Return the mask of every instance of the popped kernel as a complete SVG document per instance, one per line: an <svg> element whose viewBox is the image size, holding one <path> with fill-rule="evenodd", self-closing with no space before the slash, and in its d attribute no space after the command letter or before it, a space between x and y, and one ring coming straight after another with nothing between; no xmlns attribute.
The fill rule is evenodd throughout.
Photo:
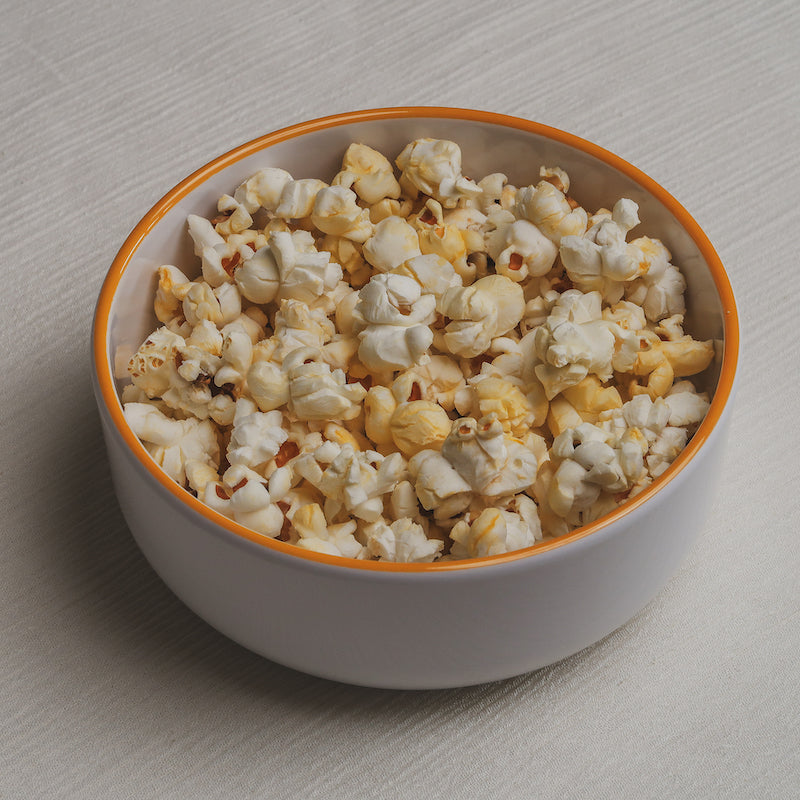
<svg viewBox="0 0 800 800"><path fill-rule="evenodd" d="M191 213L186 224L197 262L194 270L160 265L153 308L159 324L130 358L122 400L128 424L163 471L212 509L264 536L317 552L349 558L416 563L483 557L526 548L593 521L641 491L669 467L707 414L710 399L689 378L704 373L716 356L713 342L696 340L684 330L686 281L662 241L628 235L640 224L636 202L622 197L609 209L585 209L571 197L571 177L557 165L541 165L537 184L517 188L499 171L473 181L462 172L462 150L452 141L420 137L392 159L363 143L351 143L331 180L294 177L276 166L261 169L218 200L213 220Z"/></svg>

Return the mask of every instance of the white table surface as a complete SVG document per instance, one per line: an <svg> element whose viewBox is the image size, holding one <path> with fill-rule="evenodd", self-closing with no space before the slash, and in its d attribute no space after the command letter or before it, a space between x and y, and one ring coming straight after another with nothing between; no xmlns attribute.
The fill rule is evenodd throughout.
<svg viewBox="0 0 800 800"><path fill-rule="evenodd" d="M298 4L248 2L4 0L0 25L0 175L5 211L0 233L2 336L0 352L0 798L20 798L800 798L800 644L797 378L800 365L798 227L800 95L800 5L794 0L768 2L483 2L393 3L382 0ZM743 338L741 377L725 470L712 516L682 569L652 604L607 640L551 668L496 684L451 691L401 693L353 688L315 679L265 661L227 640L189 612L156 577L131 539L113 495L89 378L88 340L94 304L105 271L125 236L151 204L193 169L241 142L294 122L347 110L392 105L442 105L480 108L534 119L595 141L643 169L675 195L705 229L726 264L740 304Z"/></svg>

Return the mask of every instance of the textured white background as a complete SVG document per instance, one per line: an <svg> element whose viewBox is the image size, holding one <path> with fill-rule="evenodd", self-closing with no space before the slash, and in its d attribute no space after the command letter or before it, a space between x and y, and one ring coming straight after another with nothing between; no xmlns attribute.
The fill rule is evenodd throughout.
<svg viewBox="0 0 800 800"><path fill-rule="evenodd" d="M248 2L4 0L0 28L0 181L5 210L0 232L0 512L0 797L5 798L562 798L787 798L800 796L800 561L798 485L798 169L800 5L794 0L533 3L529 1L397 3L382 0L293 4ZM153 574L131 539L112 494L89 378L88 339L95 298L108 265L134 223L166 190L207 160L251 138L294 122L350 109L409 104L473 107L531 118L593 140L643 169L673 193L703 226L726 264L740 303L743 337L740 386L724 474L712 517L686 563L662 594L629 624L601 643L553 667L498 684L447 692L402 693L357 689L313 679L264 661L224 639L182 606Z"/></svg>

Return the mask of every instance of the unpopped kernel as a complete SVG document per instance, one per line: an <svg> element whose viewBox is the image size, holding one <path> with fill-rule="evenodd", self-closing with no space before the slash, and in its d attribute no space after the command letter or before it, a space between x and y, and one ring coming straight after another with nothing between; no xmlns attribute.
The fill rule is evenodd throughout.
<svg viewBox="0 0 800 800"><path fill-rule="evenodd" d="M296 179L283 169L264 168L219 200L214 220L190 214L187 225L198 264L193 280L172 264L160 266L154 308L159 325L131 357L122 398L129 426L169 476L214 510L263 535L328 555L396 562L427 562L488 556L518 550L592 522L639 492L669 467L708 411L709 401L687 378L703 372L714 358L713 342L696 340L683 330L685 281L664 244L650 237L628 238L639 223L637 203L621 197L611 209L584 210L570 195L570 176L558 166L542 167L538 184L516 188L499 172L474 181L462 175L462 152L455 142L421 138L405 146L394 162L361 142L350 145L330 185L319 178Z"/></svg>

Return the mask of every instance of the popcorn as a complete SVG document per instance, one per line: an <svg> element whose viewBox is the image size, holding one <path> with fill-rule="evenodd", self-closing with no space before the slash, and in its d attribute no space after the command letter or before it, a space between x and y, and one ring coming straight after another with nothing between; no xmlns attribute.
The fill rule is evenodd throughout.
<svg viewBox="0 0 800 800"><path fill-rule="evenodd" d="M342 160L342 170L332 182L337 185L345 185L350 188L368 205L372 205L386 198L396 199L400 197L401 191L400 186L394 175L391 163L383 154L363 144L353 143L347 149Z"/></svg>
<svg viewBox="0 0 800 800"><path fill-rule="evenodd" d="M354 311L354 317L363 329L358 334L360 341L358 352L359 358L371 370L379 371L403 369L427 361L427 351L434 337L428 325L434 317L435 299L431 294L423 294L418 283L407 276L391 274L380 274L372 277L365 287L359 291L359 300Z"/></svg>
<svg viewBox="0 0 800 800"><path fill-rule="evenodd" d="M252 215L261 207L274 213L279 205L282 193L287 184L292 181L292 176L285 170L278 168L271 167L262 169L236 188L233 198L239 203Z"/></svg>
<svg viewBox="0 0 800 800"><path fill-rule="evenodd" d="M524 219L516 220L510 212L501 212L493 216L495 220L502 214L502 219L494 230L486 235L486 250L495 263L497 273L505 276L518 283L531 276L535 277L545 275L552 267L558 254L556 246L532 223Z"/></svg>
<svg viewBox="0 0 800 800"><path fill-rule="evenodd" d="M557 166L542 167L538 184L516 188L502 172L474 181L462 175L460 147L449 141L422 137L406 146L394 161L360 142L349 146L331 183L313 177L299 180L276 166L261 169L219 200L213 221L192 213L186 221L197 264L192 272L167 263L158 268L154 309L159 325L136 350L116 353L132 381L120 392L127 421L157 464L207 506L262 535L330 556L407 563L486 557L526 548L593 521L644 489L671 465L708 411L709 398L686 378L701 374L716 357L714 342L696 340L683 329L685 280L661 241L644 236L627 241L639 221L637 203L623 197L610 209L585 210L570 197L570 176Z"/></svg>
<svg viewBox="0 0 800 800"><path fill-rule="evenodd" d="M408 466L416 494L422 507L427 511L433 511L436 519L447 519L463 511L469 506L472 496L472 487L457 471L446 458L437 451L426 449L421 451L409 459Z"/></svg>
<svg viewBox="0 0 800 800"><path fill-rule="evenodd" d="M187 286L191 281L178 269L171 265L164 265L158 268L158 287L154 304L154 309L157 319L168 327L173 323L180 324L185 321L182 310L183 287Z"/></svg>
<svg viewBox="0 0 800 800"><path fill-rule="evenodd" d="M443 541L438 539L428 539L421 525L407 518L403 518L388 524L382 520L372 523L364 529L367 541L366 548L369 553L381 560L405 563L420 563L434 561L443 549Z"/></svg>
<svg viewBox="0 0 800 800"><path fill-rule="evenodd" d="M471 270L466 260L470 253L482 249L484 239L477 228L459 227L458 222L465 226L470 224L466 209L455 209L445 218L441 204L429 198L423 211L415 217L414 222L418 229L419 246L423 254L430 254L438 256L445 261L462 277Z"/></svg>
<svg viewBox="0 0 800 800"><path fill-rule="evenodd" d="M305 231L285 232L279 231L271 234L268 245L255 253L234 271L234 278L243 296L252 302L261 304L289 299L310 303L334 288L343 275L340 265L330 262L330 254L326 251L318 252L310 235Z"/></svg>
<svg viewBox="0 0 800 800"><path fill-rule="evenodd" d="M549 400L568 387L578 383L590 374L597 375L603 382L609 379L616 364L615 349L622 347L623 358L634 346L635 337L613 323L602 319L600 292L581 293L577 290L568 290L561 295L554 305L544 324L538 326L532 334L532 343L535 354L542 363L534 369L545 389Z"/></svg>
<svg viewBox="0 0 800 800"><path fill-rule="evenodd" d="M279 537L284 525L284 515L280 507L274 502L268 486L261 475L243 465L233 465L226 470L220 482L207 484L202 498L206 504L228 517L265 536L272 538Z"/></svg>
<svg viewBox="0 0 800 800"><path fill-rule="evenodd" d="M493 339L506 333L516 327L523 315L525 304L522 289L510 279L500 275L489 275L466 287L453 287L445 291L441 301L442 314L452 320L446 325L442 343L449 353L469 358L479 355L487 349Z"/></svg>
<svg viewBox="0 0 800 800"><path fill-rule="evenodd" d="M275 216L281 219L286 220L305 218L312 214L317 194L328 185L324 182L316 179L289 180L282 188L278 204L274 212Z"/></svg>
<svg viewBox="0 0 800 800"><path fill-rule="evenodd" d="M689 429L693 428L700 423L708 411L709 401L705 394L697 394L692 384L686 380L674 384L673 388L663 397L670 411L668 423L672 426Z"/></svg>
<svg viewBox="0 0 800 800"><path fill-rule="evenodd" d="M459 390L466 386L462 371L453 360L443 355L432 355L426 363L416 365L400 374L392 385L407 399L417 399L428 400L441 406L445 411L450 412L455 406L455 398ZM412 397L416 393L420 394L418 398Z"/></svg>
<svg viewBox="0 0 800 800"><path fill-rule="evenodd" d="M125 403L124 410L126 420L137 437L141 440L152 457L171 478L181 485L186 485L188 472L197 464L216 469L219 457L218 444L213 426L209 421L190 418L184 420L172 419L168 417L156 407L145 403Z"/></svg>
<svg viewBox="0 0 800 800"><path fill-rule="evenodd" d="M472 523L461 520L451 529L450 536L454 543L451 555L469 558L482 557L509 552L531 546L541 537L541 527L534 501L523 496L527 502L522 513L495 508L485 508Z"/></svg>
<svg viewBox="0 0 800 800"><path fill-rule="evenodd" d="M424 449L440 449L451 428L451 421L446 412L438 403L425 400L414 400L398 404L389 420L389 430L392 442L404 456L410 457Z"/></svg>
<svg viewBox="0 0 800 800"><path fill-rule="evenodd" d="M480 374L470 379L470 389L469 406L460 405L458 410L465 414L471 413L477 417L484 417L493 413L501 423L504 433L522 437L533 426L534 412L528 399L517 386L502 378Z"/></svg>
<svg viewBox="0 0 800 800"><path fill-rule="evenodd" d="M642 278L631 282L626 288L626 299L641 305L648 320L656 322L674 314L683 314L685 310L684 295L686 287L685 280L677 267L669 263L663 263L669 254L660 242L651 241L650 248L655 251L655 256L652 260L650 269ZM658 268L653 268L652 264L658 264Z"/></svg>
<svg viewBox="0 0 800 800"><path fill-rule="evenodd" d="M414 228L404 219L398 216L390 215L383 219L375 225L373 234L369 240L364 243L363 252L364 257L373 267L382 272L387 272L398 266L408 259L421 254L418 235Z"/></svg>
<svg viewBox="0 0 800 800"><path fill-rule="evenodd" d="M456 271L454 266L447 260L436 254L422 254L407 260L392 270L393 274L406 275L414 279L420 286L423 293L433 295L439 305L447 289L462 286L462 278Z"/></svg>
<svg viewBox="0 0 800 800"><path fill-rule="evenodd" d="M282 426L282 413L277 410L266 412L259 411L251 400L240 398L236 403L236 409L232 424L232 429L227 451L228 464L245 466L257 470L277 454L281 446L289 436Z"/></svg>
<svg viewBox="0 0 800 800"><path fill-rule="evenodd" d="M454 421L450 433L442 444L441 451L442 455L468 484L473 492L488 497L506 494L515 494L528 488L534 481L538 467L538 461L534 453L518 441L505 436L496 414L491 414L477 421L473 418L462 418Z"/></svg>
<svg viewBox="0 0 800 800"><path fill-rule="evenodd" d="M354 521L332 525L328 524L325 515L318 504L312 503L300 507L291 519L293 525L300 537L296 543L299 547L327 554L355 558L363 558L364 548L353 535L357 526Z"/></svg>
<svg viewBox="0 0 800 800"><path fill-rule="evenodd" d="M375 452L361 452L346 444L340 448L338 453L323 470L311 454L297 458L293 468L323 494L327 498L353 515L368 522L375 521L381 517L383 510L382 496L393 489L405 473L405 462L398 453L386 458Z"/></svg>
<svg viewBox="0 0 800 800"><path fill-rule="evenodd" d="M396 159L396 163L401 171L400 184L408 186L434 198L446 208L454 208L460 198L478 196L481 192L479 187L461 174L461 150L454 142L429 138L422 138L408 144Z"/></svg>
<svg viewBox="0 0 800 800"><path fill-rule="evenodd" d="M565 194L563 182L561 188L545 178L535 186L522 187L517 193L513 212L518 219L525 219L533 223L545 236L553 241L558 246L564 236L573 235L581 236L587 230L588 216L585 210L579 206L573 208Z"/></svg>
<svg viewBox="0 0 800 800"><path fill-rule="evenodd" d="M295 348L284 358L283 366L288 382L289 397L287 406L289 411L296 419L309 420L352 419L360 414L360 405L367 392L360 383L346 383L346 377L341 370L331 370L330 366L322 360L321 352L313 347Z"/></svg>
<svg viewBox="0 0 800 800"><path fill-rule="evenodd" d="M274 322L274 337L272 358L281 363L285 355L300 347L311 347L319 350L334 337L336 330L335 325L328 317L323 309L313 308L300 301L294 300L283 300L275 313Z"/></svg>
<svg viewBox="0 0 800 800"><path fill-rule="evenodd" d="M372 235L373 225L369 217L369 211L359 206L356 193L343 186L323 187L316 195L311 216L312 223L322 232L343 237L353 241L363 243Z"/></svg>

